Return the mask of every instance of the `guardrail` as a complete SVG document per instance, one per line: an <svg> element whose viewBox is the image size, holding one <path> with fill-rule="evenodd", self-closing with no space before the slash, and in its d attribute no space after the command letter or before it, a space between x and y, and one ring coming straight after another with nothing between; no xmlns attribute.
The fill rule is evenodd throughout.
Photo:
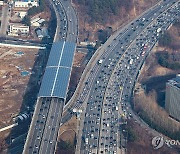
<svg viewBox="0 0 180 154"><path fill-rule="evenodd" d="M104 52L103 50L109 45L109 41L112 41L120 32L121 31L122 31L132 23L145 14L150 10L158 5L160 5L160 3L164 0L162 0L160 1L155 5L148 9L144 12L134 19L128 24L121 29L121 30L119 29L113 33L105 43L105 44L102 45L104 46L99 47L93 55L90 60L86 66L85 70L84 70L79 82L78 86L77 86L75 91L73 95L69 101L68 101L66 105L65 103L63 115L65 115L65 112L66 114L68 108L73 105L74 100L77 99L77 96L80 92L80 87L85 83L84 78L85 80L85 77L89 75L89 71L92 66L91 67L92 63L93 63L97 62L99 57L100 57L100 51L102 55L103 51Z"/></svg>

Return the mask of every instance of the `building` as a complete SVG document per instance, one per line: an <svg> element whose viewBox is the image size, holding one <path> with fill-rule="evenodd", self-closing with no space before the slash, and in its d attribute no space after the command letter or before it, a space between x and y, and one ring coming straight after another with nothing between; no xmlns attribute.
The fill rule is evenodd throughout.
<svg viewBox="0 0 180 154"><path fill-rule="evenodd" d="M38 5L39 7L39 3L38 0L17 0L14 2L14 6L15 8L22 7L27 7L25 8L29 7L28 8L35 6L37 7Z"/></svg>
<svg viewBox="0 0 180 154"><path fill-rule="evenodd" d="M165 108L169 114L170 116L179 121L180 121L180 73L176 78L169 80L166 84L166 93L165 104Z"/></svg>
<svg viewBox="0 0 180 154"><path fill-rule="evenodd" d="M45 27L42 28L42 33L44 37L50 38L49 34L48 33L48 29Z"/></svg>
<svg viewBox="0 0 180 154"><path fill-rule="evenodd" d="M23 11L19 11L18 14L18 15L22 20L27 14L27 12Z"/></svg>
<svg viewBox="0 0 180 154"><path fill-rule="evenodd" d="M27 26L20 24L10 24L9 35L15 35L13 36L18 35L28 35L29 33L29 26Z"/></svg>
<svg viewBox="0 0 180 154"><path fill-rule="evenodd" d="M50 36L48 34L48 29L45 27L44 26L41 30L41 28L37 28L35 31L37 35L38 38L41 39L44 37L46 37L50 38Z"/></svg>
<svg viewBox="0 0 180 154"><path fill-rule="evenodd" d="M4 5L4 2L2 1L0 1L0 6Z"/></svg>
<svg viewBox="0 0 180 154"><path fill-rule="evenodd" d="M37 35L38 38L41 39L43 38L43 34L41 29L39 28L38 27L35 31Z"/></svg>
<svg viewBox="0 0 180 154"><path fill-rule="evenodd" d="M31 20L31 26L39 27L41 25L37 22L41 19L39 17L37 18L35 18Z"/></svg>
<svg viewBox="0 0 180 154"><path fill-rule="evenodd" d="M38 17L39 18L32 19L31 21L31 25L36 27L40 27L45 20L46 19L42 19Z"/></svg>

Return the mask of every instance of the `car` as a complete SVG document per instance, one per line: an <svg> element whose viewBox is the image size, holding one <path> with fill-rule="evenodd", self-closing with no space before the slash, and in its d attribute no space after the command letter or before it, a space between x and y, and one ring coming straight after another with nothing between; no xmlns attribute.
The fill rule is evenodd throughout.
<svg viewBox="0 0 180 154"><path fill-rule="evenodd" d="M52 140L48 143L52 144L54 142Z"/></svg>

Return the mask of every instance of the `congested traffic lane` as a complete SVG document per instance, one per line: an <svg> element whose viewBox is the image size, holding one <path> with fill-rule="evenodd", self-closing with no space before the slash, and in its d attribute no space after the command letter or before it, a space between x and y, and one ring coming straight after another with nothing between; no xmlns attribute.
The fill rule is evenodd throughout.
<svg viewBox="0 0 180 154"><path fill-rule="evenodd" d="M91 89L90 98L92 99L93 97L93 102L95 102L95 106L92 102L88 101L89 104L87 106L86 113L88 113L89 114L90 111L90 113L91 114L85 117L84 128L87 126L85 126L87 123L89 127L87 128L91 128L91 123L95 124L99 129L99 123L98 121L94 121L94 119L90 121L88 121L88 116L92 115L95 113L91 111L94 110L96 111L97 106L98 102L96 98L98 96L102 99L100 100L103 101L104 95L104 91L103 89L105 85L105 89L106 87L107 82L103 82L99 81L96 77L96 79L93 86L93 89ZM87 136L88 136L88 144L85 144L85 142L82 143L81 149L85 149L85 153L92 152L92 150L96 149L96 144L98 141L96 138L94 141L94 135L86 135L91 133L83 129L83 138ZM104 72L107 74L103 74L108 78L109 74L111 74L113 66L111 59L116 63L115 61L116 57L115 56L114 60L111 56L110 58L108 57L110 62L112 63L108 63L107 60L103 63L107 64L103 66L110 68L108 72ZM142 31L142 27L145 27L148 22L148 21L152 22L152 20L148 20L144 25L140 26L141 31ZM126 51L127 47L128 47L126 43L125 45L126 46L121 49ZM102 106L100 106L101 107L97 109L100 109L100 112L96 112L100 115L101 114L101 110ZM96 84L99 84L100 86L98 86L98 90L96 89L94 89L95 86L96 88ZM162 12L167 8L165 7L160 7L164 9L160 10ZM158 14L153 13L153 15L155 15L156 16ZM116 51L117 51L121 48L117 48ZM97 93L100 91L101 94ZM100 104L101 105L102 102L100 102L99 106ZM132 38L134 35L131 35ZM125 97L129 97L127 96L125 95ZM88 130L92 131L91 129ZM117 57L117 58L121 58L119 57ZM100 75L102 74L100 73L99 73ZM134 40L133 38L131 39ZM156 41L155 39L154 42ZM98 135L97 138L99 137ZM120 54L122 54L121 52ZM103 86L101 86L102 84ZM159 12L159 9L158 10ZM137 30L136 31L137 33ZM125 68L125 65L124 66ZM98 83L97 82L98 80Z"/></svg>
<svg viewBox="0 0 180 154"><path fill-rule="evenodd" d="M75 10L72 6L71 4L71 0L63 0L59 2L63 5L63 6L66 13L67 18L68 20L67 19L68 25L67 23L68 27L67 36L66 40L69 41L73 42L77 42L78 32L78 25L77 21L78 23L77 16Z"/></svg>
<svg viewBox="0 0 180 154"><path fill-rule="evenodd" d="M40 98L37 105L35 110L38 114L33 116L32 123L31 127L30 125L30 130L31 130L28 135L27 141L23 153L43 153L41 154L48 153L54 153L56 142L58 130L59 129L62 112L63 107L64 103L64 100L57 98Z"/></svg>
<svg viewBox="0 0 180 154"><path fill-rule="evenodd" d="M33 126L32 124L30 128L32 131L31 130L31 134L29 136L28 141L31 142L31 145L28 146L28 153L33 153L34 151L38 152L37 151L40 145L41 139L41 138L43 135L43 131L45 127L45 123L47 114L48 114L48 110L50 106L51 99L44 98L40 99L38 104L36 105L36 109L34 110L39 111L39 114L35 116L34 117L33 122L34 120ZM35 128L33 129L32 129L31 128Z"/></svg>
<svg viewBox="0 0 180 154"><path fill-rule="evenodd" d="M59 128L65 99L61 99L56 97L50 97L45 97L39 98L37 101L37 105L36 105L33 117L29 131L24 148L23 152L24 154L33 153L40 153L44 154L48 153L54 153ZM76 43L77 37L76 40L77 34L77 23L75 19L71 21L70 20L70 16L75 13L72 11L70 11L71 13L72 14L68 15L67 11L64 7L60 2L59 0L53 0L54 5L56 9L56 12L58 23L56 31L55 41L67 41L71 42ZM68 7L72 9L71 3L67 3ZM74 33L73 37L68 36L70 33ZM59 17L61 21L60 23L59 21ZM69 22L73 23L69 25ZM78 18L76 17L74 16L74 18Z"/></svg>
<svg viewBox="0 0 180 154"><path fill-rule="evenodd" d="M61 24L56 26L59 28L58 33L58 40L64 40L77 43L78 29L78 23L76 13L74 9L71 4L71 1L69 0L66 1L62 0L63 1L57 0L53 0L53 2L58 13L58 18L60 18L60 22L58 23Z"/></svg>
<svg viewBox="0 0 180 154"><path fill-rule="evenodd" d="M51 104L48 115L46 123L44 130L44 134L41 140L41 144L39 153L44 154L49 153L47 154L54 153L55 149L56 142L57 138L57 135L60 124L60 118L61 120L62 111L61 113L64 104L63 100L55 99L53 99L51 103Z"/></svg>
<svg viewBox="0 0 180 154"><path fill-rule="evenodd" d="M127 28L123 31L120 32L111 45L109 45L108 50L105 50L103 54L106 56L103 56L103 55L98 59L106 59L110 53L109 52L109 51L112 52L112 49L120 43L121 45L126 46L127 46L129 40L131 43L133 39L132 35L130 41L129 38L131 34L138 35L140 31L143 27L144 26L139 26L139 25L143 19L144 18L149 18L149 20L146 20L144 21L146 25L147 24L150 23L154 18L158 16L159 13L166 9L165 7L162 7L162 5L158 5L152 9L150 9L150 11L146 13L138 19L133 23L129 24L128 29ZM80 98L78 98L77 102L72 108L81 106L81 102L83 102L89 93L90 89L92 85L91 83L92 83L94 79L99 68L98 64L94 64L96 65L91 69L91 73L88 79L88 82L91 84L85 84L82 93L84 93L80 95L79 94ZM124 34L128 37L122 37L122 36L126 31L126 34ZM168 2L166 1L163 6L167 6L166 5ZM70 115L66 115L66 117L70 117ZM161 8L161 11L157 11L160 10ZM69 119L67 118L66 118L64 119ZM81 97L82 95L82 99Z"/></svg>
<svg viewBox="0 0 180 154"><path fill-rule="evenodd" d="M161 27L163 31L168 27L171 22L168 21L172 20L172 16L174 21L175 14L169 14L170 20L161 20L161 23L159 19L164 17L162 16L156 20L159 22L155 22L146 29L152 29L152 31L144 31L129 48L129 58L127 57L124 58L125 61L122 63L120 62L117 66L112 74L111 78L109 82L110 86L107 90L106 95L106 97L109 92L110 96L114 96L113 99L115 98L117 94L121 94L123 93L124 99L129 100L130 100L131 93L138 71L140 68L145 55L148 54L156 41L157 37L157 31L156 33L158 26L159 28ZM108 133L106 133L111 131L107 129L111 127L107 127L106 132L99 138L109 138ZM119 114L122 115L131 116L131 112L128 113L126 110L128 107L127 108L122 110L124 111ZM116 102L115 100L115 102L111 102L108 106L110 106ZM106 145L111 145L113 141L111 141ZM109 111L113 111L113 108L108 108ZM121 88L121 92L116 89L115 88ZM118 102L122 101L121 100L121 95L120 96ZM106 106L103 106L103 111L105 107L106 108L107 104L105 104ZM130 63L130 59L131 61L133 58L133 63ZM122 129L122 133L126 132ZM119 103L118 107L122 106ZM167 15L166 12L164 15L168 16ZM105 124L106 126L109 121ZM103 141L101 143L103 146ZM139 40L143 40L144 41L139 41ZM150 43L150 42L154 42L154 43ZM126 77L123 76L125 75Z"/></svg>

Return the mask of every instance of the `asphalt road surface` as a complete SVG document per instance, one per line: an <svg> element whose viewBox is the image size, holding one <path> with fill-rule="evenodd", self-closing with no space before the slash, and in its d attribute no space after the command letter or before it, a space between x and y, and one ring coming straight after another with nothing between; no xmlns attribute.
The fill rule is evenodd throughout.
<svg viewBox="0 0 180 154"><path fill-rule="evenodd" d="M40 98L37 105L36 106L35 113L39 113L35 115L34 114L30 128L31 131L29 132L25 147L26 147L23 152L24 153L43 153L41 154L48 153L54 153L56 143L57 135L59 129L61 117L62 109L65 101L57 98Z"/></svg>
<svg viewBox="0 0 180 154"><path fill-rule="evenodd" d="M69 0L65 1L63 0L61 1L57 0L53 0L53 2L58 12L58 15L60 19L60 25L58 25L59 30L58 39L59 40L64 40L77 43L78 27L77 18L76 13L74 9L71 4L71 1Z"/></svg>
<svg viewBox="0 0 180 154"><path fill-rule="evenodd" d="M39 98L36 105L33 117L29 131L24 148L23 154L39 153L42 154L47 154L54 153L55 149L58 132L60 125L61 117L63 109L64 104L64 100L63 99L55 98ZM76 44L78 31L77 30L77 18L73 8L72 7L70 1L61 1L53 0L53 4L56 10L57 18L58 23L61 25L57 25L57 32L55 37L57 42L59 40L66 41L75 42Z"/></svg>
<svg viewBox="0 0 180 154"><path fill-rule="evenodd" d="M124 138L120 138L119 142L119 136L124 136L127 130L122 130L119 124L122 119L124 115L127 117L132 115L131 111L128 110L129 106L127 104L130 100L135 81L139 71L144 61L146 56L148 55L152 48L158 40L159 32L157 32L160 27L162 32L167 29L170 24L174 22L174 19L178 17L179 13L178 6L173 6L172 8L168 9L175 1L166 1L152 9L137 20L129 26L129 27L119 34L119 36L113 40L109 46L104 52L101 58L104 61L100 64L97 63L92 69L91 73L83 89L83 93L81 93L77 102L75 106L78 109L83 108L82 104L89 95L87 106L85 110L85 116L82 120L84 124L82 131L79 138L81 142L80 150L76 152L85 153L124 153L125 149ZM118 115L119 108L121 108L120 117ZM109 78L113 75L112 80Z"/></svg>

